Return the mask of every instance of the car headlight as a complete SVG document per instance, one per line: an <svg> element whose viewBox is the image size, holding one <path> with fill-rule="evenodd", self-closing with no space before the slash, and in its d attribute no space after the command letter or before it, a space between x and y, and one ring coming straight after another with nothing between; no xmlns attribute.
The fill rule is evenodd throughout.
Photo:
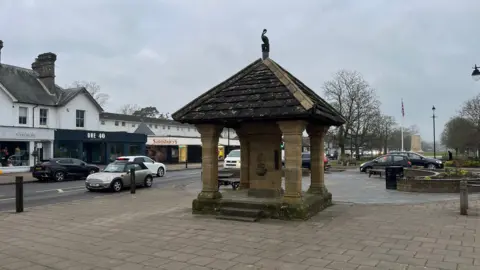
<svg viewBox="0 0 480 270"><path fill-rule="evenodd" d="M361 166L359 167L363 167L365 164L365 163L363 163L359 165Z"/></svg>
<svg viewBox="0 0 480 270"><path fill-rule="evenodd" d="M439 160L435 161L439 164L441 164L443 162Z"/></svg>

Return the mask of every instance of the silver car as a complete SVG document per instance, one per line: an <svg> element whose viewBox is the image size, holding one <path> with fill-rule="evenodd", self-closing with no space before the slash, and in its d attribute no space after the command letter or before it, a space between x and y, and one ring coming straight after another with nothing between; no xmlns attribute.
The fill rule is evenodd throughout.
<svg viewBox="0 0 480 270"><path fill-rule="evenodd" d="M153 183L153 177L149 169L142 163L136 163L125 161L118 161L109 164L103 171L89 175L87 178L85 183L87 190L92 191L96 190L109 189L115 192L120 192L125 187L130 187L131 181L130 169L135 169L135 181L136 185L142 185L146 187L151 187Z"/></svg>

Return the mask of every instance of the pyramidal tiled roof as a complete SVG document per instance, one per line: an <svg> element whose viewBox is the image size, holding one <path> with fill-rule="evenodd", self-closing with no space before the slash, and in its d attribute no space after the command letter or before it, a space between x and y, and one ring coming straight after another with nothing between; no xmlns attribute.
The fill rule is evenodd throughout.
<svg viewBox="0 0 480 270"><path fill-rule="evenodd" d="M172 115L173 119L180 122L192 124L210 122L224 122L236 120L245 120L314 119L329 125L339 126L346 122L343 116L318 95L299 80L271 59L268 58L264 60L260 59L255 61L225 81L216 86L182 108Z"/></svg>

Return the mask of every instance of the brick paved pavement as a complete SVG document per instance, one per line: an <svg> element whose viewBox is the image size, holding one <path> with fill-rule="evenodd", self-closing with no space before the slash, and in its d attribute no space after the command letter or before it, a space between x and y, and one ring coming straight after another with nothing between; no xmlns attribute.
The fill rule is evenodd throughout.
<svg viewBox="0 0 480 270"><path fill-rule="evenodd" d="M308 270L325 269L342 270L397 269L405 270L452 269L459 270L480 269L480 242L475 240L480 224L478 215L465 217L458 215L458 203L454 201L409 205L370 205L336 204L307 222L289 222L269 220L253 223L232 222L203 217L195 217L190 214L192 195L185 190L169 188L165 189L139 189L134 198L128 193L103 196L90 200L32 208L22 214L0 213L0 269L57 269L62 270L85 269L124 269L128 270L145 269L281 269ZM480 201L472 201L471 213L480 213Z"/></svg>

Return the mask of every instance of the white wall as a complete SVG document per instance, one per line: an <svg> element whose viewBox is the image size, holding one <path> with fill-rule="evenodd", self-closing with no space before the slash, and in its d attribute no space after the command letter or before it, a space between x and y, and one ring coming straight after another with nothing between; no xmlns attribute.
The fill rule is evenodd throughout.
<svg viewBox="0 0 480 270"><path fill-rule="evenodd" d="M199 133L193 125L175 124L176 123L167 124L151 123L145 122L146 125L154 132L156 136L186 137L191 137L195 138L200 137ZM113 132L117 131L134 132L138 127L142 123L137 122L107 119L100 119L100 130L105 131L109 131ZM234 129L230 129L230 140L237 136ZM222 138L228 138L228 129L224 129L222 133ZM118 121L118 126L114 125L116 121ZM122 123L126 123L123 127Z"/></svg>
<svg viewBox="0 0 480 270"><path fill-rule="evenodd" d="M63 107L59 107L57 113L58 116L57 121L57 128L62 129L92 130L100 130L100 125L99 114L100 112L90 99L84 94L80 94L77 96ZM85 123L83 128L79 127L76 127L76 110L85 110Z"/></svg>
<svg viewBox="0 0 480 270"><path fill-rule="evenodd" d="M8 126L12 126L14 122L13 119L14 118L13 113L12 104L13 106L12 100L4 91L0 89L0 125Z"/></svg>

